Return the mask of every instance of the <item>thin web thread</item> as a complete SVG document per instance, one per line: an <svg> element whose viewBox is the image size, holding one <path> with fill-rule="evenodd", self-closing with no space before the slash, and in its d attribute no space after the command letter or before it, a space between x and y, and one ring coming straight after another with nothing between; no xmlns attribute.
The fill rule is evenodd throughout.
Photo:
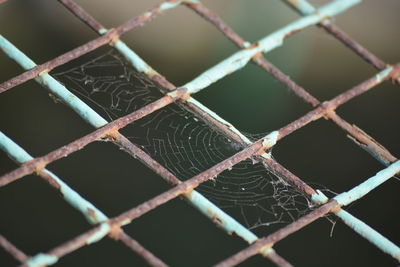
<svg viewBox="0 0 400 267"><path fill-rule="evenodd" d="M173 103L125 127L121 132L179 178L185 180L190 178L211 167L239 151L241 146L210 127L203 121L178 103ZM201 185L198 190L218 206L226 211L250 229L273 224L291 223L312 209L310 199L279 177L270 172L261 164L248 159L243 161ZM124 58L111 49L106 53L79 66L53 75L59 80L78 94L93 108L107 117L112 121L150 103L161 97L160 88L145 76L131 68Z"/></svg>

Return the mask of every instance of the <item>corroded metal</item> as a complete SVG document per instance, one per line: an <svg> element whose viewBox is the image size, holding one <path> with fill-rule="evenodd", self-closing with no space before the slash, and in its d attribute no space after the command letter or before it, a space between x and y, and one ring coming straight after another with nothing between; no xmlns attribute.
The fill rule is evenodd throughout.
<svg viewBox="0 0 400 267"><path fill-rule="evenodd" d="M319 24L366 60L382 71L376 76L327 102L321 103L262 57L259 53L253 55L252 59L298 95L315 107L315 109L275 132L275 136L267 136L256 142L251 143L239 136L229 124L225 124L215 116L210 116L209 111L190 101L185 102L189 108L201 114L206 121L225 134L247 147L240 152L187 181L182 183L174 176L166 171L146 154L131 143L116 131L129 123L179 99L190 99L185 89L177 89L163 77L155 72L146 73L152 78L174 92L159 100L154 102L143 108L109 124L98 130L66 146L27 163L23 167L0 178L0 186L13 180L18 176L36 171L40 174L47 164L71 153L100 138L109 138L132 154L139 155L143 162L171 183L177 186L142 204L106 222L45 254L40 254L30 259L29 263L45 263L52 264L55 259L82 246L99 240L107 234L122 241L131 248L136 246L132 240L127 240L119 227L167 201L181 194L189 196L194 188L202 182L213 177L238 162L251 156L256 156L265 162L268 168L286 179L306 194L314 196L320 194L263 152L274 145L278 140L309 123L324 116L332 120L351 135L357 143L386 164L397 160L387 150L361 130L340 118L334 111L339 106L386 80L391 79L399 81L400 66L388 66L378 58L370 53L352 39L336 26L332 24L329 18L322 18ZM206 19L213 23L224 34L242 48L252 47L235 33L217 16L208 10L197 1L184 1L174 0L166 1L140 16L114 29L107 31L88 14L73 2L69 0L60 0L91 27L103 35L103 36L55 59L32 69L0 85L0 93L14 86L48 71L55 67L80 56L104 44L118 42L119 36L134 28L142 25L163 11L184 3ZM263 253L279 240L294 232L327 213L331 211L339 215L336 201L330 201L314 211L271 235L256 242L247 249L224 262L230 264L235 264L255 253ZM295 7L301 9L302 15L309 15L316 11L305 0L297 1L286 0L292 4L296 3ZM288 263L278 256L275 261L270 257L276 264L283 266ZM285 33L284 39L301 29L301 27ZM51 183L52 179L46 179Z"/></svg>

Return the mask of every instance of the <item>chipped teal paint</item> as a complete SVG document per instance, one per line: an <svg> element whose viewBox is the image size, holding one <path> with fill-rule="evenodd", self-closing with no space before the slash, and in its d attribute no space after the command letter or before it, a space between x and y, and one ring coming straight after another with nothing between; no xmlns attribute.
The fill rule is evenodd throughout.
<svg viewBox="0 0 400 267"><path fill-rule="evenodd" d="M49 90L56 96L62 100L81 116L84 120L88 122L92 125L97 128L104 126L108 122L95 112L93 110L77 97L66 89L63 85L46 73L41 75L36 78L36 82L37 81ZM0 36L0 48L11 58L21 65L24 69L28 70L36 66L36 64L1 35Z"/></svg>
<svg viewBox="0 0 400 267"><path fill-rule="evenodd" d="M400 248L392 242L362 221L343 210L341 210L335 214L340 218L351 228L359 234L379 248L386 253L398 260L400 260Z"/></svg>
<svg viewBox="0 0 400 267"><path fill-rule="evenodd" d="M58 177L54 174L47 170L43 170L60 186L60 190L63 195L64 199L72 206L79 210L91 224L95 224L103 222L108 219L105 215L92 204L83 198L66 184ZM2 150L19 163L21 164L25 162L34 159L22 148L1 132L0 133L0 149Z"/></svg>
<svg viewBox="0 0 400 267"><path fill-rule="evenodd" d="M265 53L281 45L286 36L292 32L302 29L308 26L316 24L330 16L334 16L344 11L354 5L360 2L360 0L336 0L326 5L313 14L302 18L271 34L260 40L259 41L257 46L247 48L237 52L208 70L204 72L198 77L182 86L181 87L187 88L191 93L195 93L203 89L222 78L231 73L238 70L246 65L248 61L250 61L253 56L260 52Z"/></svg>
<svg viewBox="0 0 400 267"><path fill-rule="evenodd" d="M108 30L104 28L100 29L99 28L98 33L101 35L105 35L103 34L107 33Z"/></svg>
<svg viewBox="0 0 400 267"><path fill-rule="evenodd" d="M30 267L36 267L50 265L55 264L58 260L59 259L55 256L47 254L39 253L41 254L38 254L33 257L32 257L25 262L25 266L26 265Z"/></svg>
<svg viewBox="0 0 400 267"><path fill-rule="evenodd" d="M342 193L332 199L336 200L340 205L347 205L361 198L378 186L392 177L398 172L400 172L400 161L396 161L396 162L392 164L388 167L380 171L374 176L347 192Z"/></svg>
<svg viewBox="0 0 400 267"><path fill-rule="evenodd" d="M375 75L375 79L377 83L380 83L389 77L391 72L393 71L393 66L389 66L382 71Z"/></svg>
<svg viewBox="0 0 400 267"><path fill-rule="evenodd" d="M80 196L77 192L73 190L59 178L51 172L47 170L43 171L51 176L58 184L60 186L60 190L64 198L70 205L74 207L82 213L91 224L97 224L105 221L108 219L104 213L99 210L92 204Z"/></svg>
<svg viewBox="0 0 400 267"><path fill-rule="evenodd" d="M324 195L320 190L316 190L317 193L311 195L311 199L313 203L318 204L318 205L323 204L329 201L329 198Z"/></svg>
<svg viewBox="0 0 400 267"><path fill-rule="evenodd" d="M99 230L97 231L90 237L86 240L86 244L88 244L88 245L99 241L100 240L110 232L110 226L108 223L104 222L105 223L100 224Z"/></svg>

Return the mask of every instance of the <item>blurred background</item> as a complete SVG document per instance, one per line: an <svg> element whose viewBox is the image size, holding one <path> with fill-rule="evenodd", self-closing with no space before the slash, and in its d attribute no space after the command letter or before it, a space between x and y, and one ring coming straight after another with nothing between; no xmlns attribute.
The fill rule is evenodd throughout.
<svg viewBox="0 0 400 267"><path fill-rule="evenodd" d="M156 70L177 86L184 84L237 50L226 38L205 21L185 7L178 7L165 13L146 25L123 36L123 40ZM114 216L168 189L168 185L140 163L108 143L96 143L48 166L50 169L109 216ZM345 133L332 123L321 119L284 138L272 151L277 161L307 182L322 185L338 193L348 190L384 167L347 138ZM141 217L124 229L147 248L172 266L210 266L246 246L239 238L228 236L186 203L176 199ZM61 199L54 190L35 176L29 176L0 189L0 233L29 255L49 250L90 228L84 218ZM254 64L250 64L243 69L223 79L197 94L194 97L244 132L261 133L278 129L312 109ZM288 39L283 46L265 55L268 59L320 100L327 100L373 76L377 71L336 40L317 27L310 27ZM45 90L32 80L0 95L0 130L34 156L43 155L90 132L92 128L64 105L53 101ZM95 38L97 35L56 1L42 0L9 0L0 5L0 33L37 63L43 63ZM335 227L325 219L321 219L278 243L275 247L278 252L292 263L299 266L394 266L396 262L338 221ZM396 0L373 1L367 0L335 18L336 23L355 39L387 63L394 64L400 61L400 33L400 2ZM400 151L399 136L399 87L388 82L379 86L339 108L337 113L367 132L398 157ZM299 18L298 14L279 1L269 0L231 0L209 1L203 0L204 4L219 15L244 38L252 42ZM393 178L348 208L351 213L373 227L396 243L400 243L399 219L400 181ZM95 244L81 249L62 258L56 266L145 266L144 262L121 244L105 239ZM106 27L115 27L157 5L158 0L136 1L123 0L107 1L76 1ZM0 83L21 73L23 69L0 52ZM18 166L0 152L0 175L5 174ZM272 265L257 255L241 265L246 266ZM0 249L0 266L17 266L16 262ZM318 6L330 1L309 1ZM101 54L108 48L102 48L94 53ZM78 62L70 62L68 66L78 66Z"/></svg>

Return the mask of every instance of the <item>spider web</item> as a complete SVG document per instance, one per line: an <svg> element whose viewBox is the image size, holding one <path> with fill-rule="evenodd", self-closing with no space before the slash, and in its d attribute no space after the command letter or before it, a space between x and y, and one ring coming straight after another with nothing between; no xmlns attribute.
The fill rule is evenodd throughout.
<svg viewBox="0 0 400 267"><path fill-rule="evenodd" d="M185 180L190 178L211 167L239 151L241 146L218 132L188 110L181 103L173 103L125 127L121 132L155 159L180 179ZM282 179L268 171L261 163L255 163L250 159L239 163L210 180L203 183L196 189L206 197L250 229L258 228L280 223L290 223L306 213L312 208L309 199ZM154 101L163 96L160 92L161 88L144 75L134 70L124 58L112 49L106 53L79 66L53 75L68 88L71 89L96 111L105 116L111 121L134 111Z"/></svg>

